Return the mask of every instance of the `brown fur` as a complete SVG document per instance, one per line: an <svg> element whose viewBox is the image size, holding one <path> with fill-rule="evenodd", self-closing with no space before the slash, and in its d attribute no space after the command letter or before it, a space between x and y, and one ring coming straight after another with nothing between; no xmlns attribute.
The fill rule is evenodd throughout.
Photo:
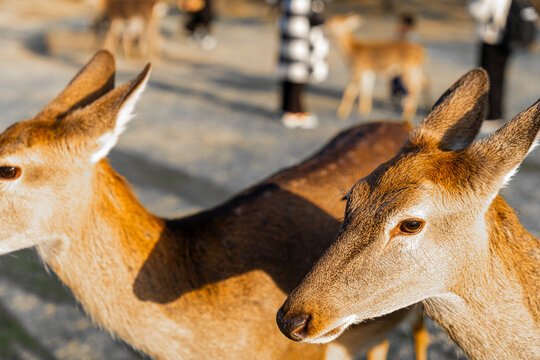
<svg viewBox="0 0 540 360"><path fill-rule="evenodd" d="M384 340L386 333L408 316L422 316L418 309L398 311L384 318L358 326L330 345L295 344L280 334L275 322L275 311L330 242L338 229L344 205L339 184L348 187L398 150L410 129L404 125L389 123L367 124L343 132L318 153L301 164L282 171L215 208L179 219L167 220L152 215L137 200L126 181L112 169L104 157L121 131L125 107L137 97L149 74L149 66L134 80L113 90L114 60L108 52L100 51L63 92L36 118L13 125L0 136L0 166L19 166L23 172L18 180L0 180L0 208L5 211L0 228L0 254L35 245L42 258L71 289L95 322L156 359L349 359Z"/></svg>
<svg viewBox="0 0 540 360"><path fill-rule="evenodd" d="M303 340L308 342L330 333L336 335L335 324L352 324L422 301L428 313L462 348L472 359L536 358L540 351L540 246L538 241L521 226L515 213L497 193L525 157L540 133L540 101L517 116L505 126L485 140L473 142L484 118L488 87L487 73L477 68L466 74L447 91L436 104L430 115L414 130L398 155L355 184L349 193L345 218L336 240L280 309L278 320L280 326L289 319L303 314L310 317ZM408 235L402 232L400 224L408 219L422 220L425 225L418 234Z"/></svg>
<svg viewBox="0 0 540 360"><path fill-rule="evenodd" d="M423 69L425 58L425 52L422 46L404 41L393 41L371 42L355 38L353 32L362 23L358 15L337 15L327 21L327 27L339 43L349 63L351 70L351 78L344 93L338 109L338 115L343 118L349 117L355 98L359 94L359 113L367 117L371 112L372 106L373 87L376 75L386 74L400 74L409 93L404 100L403 119L409 122L415 115L419 96L423 86L427 84Z"/></svg>
<svg viewBox="0 0 540 360"><path fill-rule="evenodd" d="M540 325L540 300L538 296L540 292L540 270L538 263L540 260L540 252L538 248L538 239L528 233L519 222L518 218L513 209L498 195L490 209L489 219L493 222L490 234L490 249L495 256L503 263L507 278L517 278L522 288L528 290L523 293L523 300L536 323ZM531 258L537 261L530 261Z"/></svg>
<svg viewBox="0 0 540 360"><path fill-rule="evenodd" d="M103 9L106 16L109 22L109 26L104 43L104 47L114 53L120 43L122 44L124 55L131 57L138 56L145 56L147 57L157 55L159 35L158 20L162 15L159 0L101 0L104 2Z"/></svg>

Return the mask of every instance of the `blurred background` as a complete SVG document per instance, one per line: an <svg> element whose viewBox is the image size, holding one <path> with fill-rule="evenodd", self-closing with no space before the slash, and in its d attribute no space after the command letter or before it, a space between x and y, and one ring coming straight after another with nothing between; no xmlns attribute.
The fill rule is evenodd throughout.
<svg viewBox="0 0 540 360"><path fill-rule="evenodd" d="M317 116L319 125L309 130L282 126L281 79L277 70L280 47L279 27L280 5L260 0L213 0L211 25L201 30L186 29L186 23L194 19L187 10L201 10L196 3L165 1L152 11L153 43L146 44L144 36L127 45L126 37L137 37L146 25L143 19L133 25L118 25L120 29L132 31L121 40L106 34L116 18L107 12L107 0L0 0L0 129L33 116L61 90L80 68L108 40L117 55L117 84L129 80L150 60L155 66L149 84L137 107L137 115L110 155L112 166L131 183L142 203L154 213L168 217L180 216L219 204L240 190L310 155L340 130L365 121L401 119L400 103L390 96L389 77L377 77L373 98L373 109L368 116L359 116L354 108L347 120L338 119L336 111L350 74L347 63L335 40L331 41L327 61L329 73L324 81L306 86L303 93L305 111ZM0 257L0 359L136 359L141 357L124 344L111 338L109 334L94 327L67 289L53 275L46 272L32 249ZM461 75L478 64L479 38L465 0L335 0L325 2L324 17L351 12L362 15L364 22L354 34L361 39L380 41L398 37L397 21L401 13L413 14L415 21L413 40L425 47L427 55L425 70L430 86L430 99L421 101L414 123L421 120L438 97ZM533 46L512 51L507 68L503 120L507 120L536 101L540 95L540 52ZM524 226L536 236L540 236L540 181L540 150L530 154L520 171L503 194L517 211ZM433 341L429 351L429 359L460 359L465 357L433 323L428 322ZM405 326L392 332L389 359L414 359L411 331Z"/></svg>

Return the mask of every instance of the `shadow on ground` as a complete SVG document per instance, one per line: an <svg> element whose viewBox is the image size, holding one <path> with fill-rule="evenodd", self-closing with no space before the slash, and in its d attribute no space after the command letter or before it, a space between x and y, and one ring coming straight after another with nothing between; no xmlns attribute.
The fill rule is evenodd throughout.
<svg viewBox="0 0 540 360"><path fill-rule="evenodd" d="M213 206L229 197L232 191L224 187L219 186L204 178L190 175L180 170L150 160L142 155L115 149L114 148L108 157L114 169L120 174L125 177L134 185L143 188L149 188L172 194L188 201L198 206L205 207Z"/></svg>

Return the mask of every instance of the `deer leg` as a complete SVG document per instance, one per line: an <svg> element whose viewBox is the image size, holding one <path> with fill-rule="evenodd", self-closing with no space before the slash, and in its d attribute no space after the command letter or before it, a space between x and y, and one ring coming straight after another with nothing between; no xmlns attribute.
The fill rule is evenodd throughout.
<svg viewBox="0 0 540 360"><path fill-rule="evenodd" d="M340 118L344 119L348 117L351 111L356 97L358 93L358 88L357 83L353 77L348 84L343 94L342 99L338 108L337 113Z"/></svg>
<svg viewBox="0 0 540 360"><path fill-rule="evenodd" d="M130 57L134 57L141 56L144 51L144 42L143 35L144 27L143 20L137 17L135 17L129 21L124 37L125 50L125 54Z"/></svg>
<svg viewBox="0 0 540 360"><path fill-rule="evenodd" d="M116 19L112 19L110 24L105 38L103 47L113 53L115 53L115 51L118 45L119 40L119 36L121 32L122 25Z"/></svg>
<svg viewBox="0 0 540 360"><path fill-rule="evenodd" d="M122 35L122 45L124 56L128 57L132 57L133 55L133 47L134 37L131 31L128 27L124 33Z"/></svg>
<svg viewBox="0 0 540 360"><path fill-rule="evenodd" d="M431 82L430 78L429 77L424 70L422 73L422 104L425 108L429 110L431 108L433 101Z"/></svg>
<svg viewBox="0 0 540 360"><path fill-rule="evenodd" d="M141 35L140 50L141 55L147 58L151 58L153 54L153 33L152 24L148 23L145 26Z"/></svg>
<svg viewBox="0 0 540 360"><path fill-rule="evenodd" d="M136 43L137 36L130 31L126 31L128 32L124 33L123 40L123 47L125 56L130 58L135 57L137 56L138 52L136 49L135 43Z"/></svg>
<svg viewBox="0 0 540 360"><path fill-rule="evenodd" d="M152 45L153 37L153 27L152 20L151 18L141 24L142 26L140 30L139 41L138 46L139 44L139 54L144 57L149 58L152 56L153 50L153 43Z"/></svg>
<svg viewBox="0 0 540 360"><path fill-rule="evenodd" d="M160 42L159 35L160 37L158 26L158 21L156 12L156 8L154 8L153 13L146 25L145 33L146 41L148 45L148 55L152 60L156 60L157 57L159 57L159 40Z"/></svg>
<svg viewBox="0 0 540 360"><path fill-rule="evenodd" d="M416 360L428 360L427 353L427 349L430 343L430 337L428 332L424 324L424 318L422 313L420 313L418 319L413 325L413 332L414 342L415 346Z"/></svg>
<svg viewBox="0 0 540 360"><path fill-rule="evenodd" d="M360 94L358 108L358 113L363 116L367 116L371 113L372 109L372 104L373 94L375 82L375 73L370 70L363 72L360 78Z"/></svg>
<svg viewBox="0 0 540 360"><path fill-rule="evenodd" d="M138 56L145 58L148 58L150 53L150 49L148 29L146 28L140 30L142 31L138 34L137 39L138 39L137 44L137 52Z"/></svg>
<svg viewBox="0 0 540 360"><path fill-rule="evenodd" d="M423 77L423 73L421 68L414 67L406 70L403 74L403 78L404 84L407 90L407 94L403 101L403 109L402 116L404 121L409 122L413 119L416 113L418 101L418 97L422 86Z"/></svg>
<svg viewBox="0 0 540 360"><path fill-rule="evenodd" d="M367 354L366 358L368 359L366 360L386 360L389 347L389 343L388 340L384 340L384 341L370 349Z"/></svg>
<svg viewBox="0 0 540 360"><path fill-rule="evenodd" d="M145 30L145 38L146 48L147 54L145 55L153 60L157 60L159 57L159 48L160 48L159 44L160 40L159 36L159 32L155 23L150 23Z"/></svg>

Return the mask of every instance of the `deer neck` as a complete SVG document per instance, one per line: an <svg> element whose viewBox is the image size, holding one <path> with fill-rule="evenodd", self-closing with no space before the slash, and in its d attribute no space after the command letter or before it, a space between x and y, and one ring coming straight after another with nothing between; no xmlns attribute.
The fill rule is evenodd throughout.
<svg viewBox="0 0 540 360"><path fill-rule="evenodd" d="M90 195L80 203L80 208L74 209L77 214L64 235L67 240L60 240L53 246L41 249L40 253L50 266L60 274L66 272L66 267L70 267L71 260L76 258L85 266L96 264L106 264L121 272L114 275L115 277L130 274L135 274L137 270L136 265L144 261L163 232L165 227L165 221L149 212L140 204L124 179L114 171L105 159L96 164L90 187Z"/></svg>
<svg viewBox="0 0 540 360"><path fill-rule="evenodd" d="M466 267L466 272L459 274L460 280L450 294L425 301L426 311L462 348L473 359L511 358L519 354L523 358L535 358L540 352L540 345L538 341L540 334L540 278L540 248L537 240L521 226L514 211L499 195L493 202L486 215L486 221L488 232L489 246L485 253L474 257Z"/></svg>
<svg viewBox="0 0 540 360"><path fill-rule="evenodd" d="M354 49L356 42L354 35L352 31L344 31L346 32L339 33L335 36L343 52L350 58L353 56Z"/></svg>
<svg viewBox="0 0 540 360"><path fill-rule="evenodd" d="M140 343L141 339L159 344L166 336L161 340L157 337L163 335L156 331L151 334L136 333L146 328L153 322L165 324L169 321L160 309L160 304L140 301L134 292L134 282L145 261L160 238L166 233L164 220L151 214L139 203L123 178L112 169L105 159L96 165L91 184L89 200L74 212L82 213L65 235L66 239L58 240L54 245L46 247L38 247L38 251L44 260L73 292L86 311L97 323L120 336L135 346L152 354L147 345ZM181 330L175 325L175 331ZM174 336L182 337L181 333Z"/></svg>

